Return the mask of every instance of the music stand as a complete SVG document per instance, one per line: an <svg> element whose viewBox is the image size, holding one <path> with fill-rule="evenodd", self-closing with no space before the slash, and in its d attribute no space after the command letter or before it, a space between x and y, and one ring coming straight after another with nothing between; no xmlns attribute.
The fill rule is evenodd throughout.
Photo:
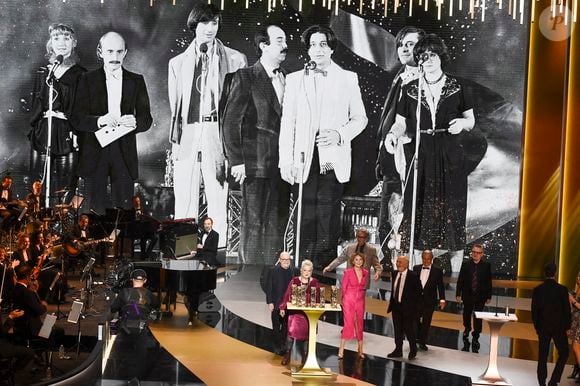
<svg viewBox="0 0 580 386"><path fill-rule="evenodd" d="M95 262L95 258L91 257L84 268L82 272L81 279L80 278L81 283L84 283L84 287L80 292L84 291L86 293L86 297L87 311L91 310L90 311L96 314L99 314L93 307L93 301L92 296L93 298L92 281L92 269Z"/></svg>
<svg viewBox="0 0 580 386"><path fill-rule="evenodd" d="M82 331L81 328L81 321L86 317L83 311L84 303L76 300L72 304L67 321L70 323L77 324L77 343L66 351L71 351L76 348L76 359L78 359L81 346L87 351L87 347L81 344Z"/></svg>
<svg viewBox="0 0 580 386"><path fill-rule="evenodd" d="M64 259L63 261L61 257L61 271L57 273L50 286L49 287L48 293L47 295L53 292L55 285L60 281L58 285L57 304L57 309L56 314L57 320L65 317L66 316L60 309L63 282L59 279L64 276Z"/></svg>

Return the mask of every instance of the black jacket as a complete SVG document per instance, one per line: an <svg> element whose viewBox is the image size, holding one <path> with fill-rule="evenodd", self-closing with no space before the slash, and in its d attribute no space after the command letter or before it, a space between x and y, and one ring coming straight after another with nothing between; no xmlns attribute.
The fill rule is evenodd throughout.
<svg viewBox="0 0 580 386"><path fill-rule="evenodd" d="M439 300L445 300L445 290L443 280L443 271L438 267L431 265L428 279L425 285L422 289L422 300L424 305L436 305ZM422 269L422 264L413 266L413 271L420 277Z"/></svg>
<svg viewBox="0 0 580 386"><path fill-rule="evenodd" d="M291 265L288 269L284 269L278 264L269 269L265 287L266 297L266 304L274 304L275 309L278 309L289 283L294 276L297 276L298 270Z"/></svg>
<svg viewBox="0 0 580 386"><path fill-rule="evenodd" d="M474 265L472 258L462 264L457 283L456 296L461 296L463 301L463 302L478 301L485 301L491 299L492 295L492 281L491 266L489 262L482 260L477 264L477 288L475 293L472 288L472 268Z"/></svg>
<svg viewBox="0 0 580 386"><path fill-rule="evenodd" d="M101 157L102 149L94 133L99 129L97 123L98 117L108 114L106 77L103 67L83 74L79 82L74 110L70 120L78 135L80 152L79 157L79 174L84 177L92 175L95 169L95 161ZM134 115L136 119L136 130L118 139L123 159L132 179L138 179L138 164L136 140L136 133L148 131L152 123L148 93L143 76L130 72L123 68L122 82L121 115Z"/></svg>
<svg viewBox="0 0 580 386"><path fill-rule="evenodd" d="M559 284L553 279L547 279L540 285L533 289L531 310L532 314L532 318L535 329L538 334L547 334L552 336L563 333L570 328L571 322L571 313L567 288Z"/></svg>
<svg viewBox="0 0 580 386"><path fill-rule="evenodd" d="M236 73L228 74L229 93L224 94L222 121L223 139L226 156L231 166L245 164L245 174L250 177L271 178L278 174L278 165L279 155L278 146L281 116L281 107L271 80L262 64L258 61L251 67L239 69Z"/></svg>
<svg viewBox="0 0 580 386"><path fill-rule="evenodd" d="M219 237L219 233L212 229L209 233L206 239L202 249L198 249L196 257L201 260L205 259L209 262L216 261L218 248ZM199 236L198 243L200 244L202 243L203 231Z"/></svg>
<svg viewBox="0 0 580 386"><path fill-rule="evenodd" d="M411 270L407 270L405 281L401 298L401 302L395 301L395 287L392 288L391 295L387 312L399 312L406 316L414 317L417 313L419 308L421 292L421 283L418 275ZM393 281L393 285L395 284L399 274L399 270L394 270L391 275Z"/></svg>

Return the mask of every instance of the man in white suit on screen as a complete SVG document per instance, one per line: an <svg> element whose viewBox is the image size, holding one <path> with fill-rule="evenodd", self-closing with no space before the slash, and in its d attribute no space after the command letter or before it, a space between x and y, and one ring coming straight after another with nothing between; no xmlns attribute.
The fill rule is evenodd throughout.
<svg viewBox="0 0 580 386"><path fill-rule="evenodd" d="M327 27L315 25L307 29L302 36L302 42L311 60L304 70L295 72L287 76L279 143L280 155L279 165L282 178L291 184L299 183L302 179L304 184L300 247L300 256L312 259L318 268L326 266L336 255L336 247L340 234L340 204L344 184L350 180L351 168L351 141L364 130L368 121L361 96L357 74L343 69L331 60L331 56L336 48L338 42L333 31Z"/></svg>

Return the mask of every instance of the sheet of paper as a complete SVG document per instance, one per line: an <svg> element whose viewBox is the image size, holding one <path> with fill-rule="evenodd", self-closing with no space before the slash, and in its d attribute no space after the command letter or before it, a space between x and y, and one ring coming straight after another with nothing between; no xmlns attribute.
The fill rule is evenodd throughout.
<svg viewBox="0 0 580 386"><path fill-rule="evenodd" d="M106 126L95 132L95 135L100 144L103 148L122 137L127 134L135 130L136 128L129 127L125 126Z"/></svg>

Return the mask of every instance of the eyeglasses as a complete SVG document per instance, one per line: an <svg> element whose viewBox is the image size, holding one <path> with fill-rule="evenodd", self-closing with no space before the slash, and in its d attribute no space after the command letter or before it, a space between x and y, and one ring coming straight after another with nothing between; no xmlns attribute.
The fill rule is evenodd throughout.
<svg viewBox="0 0 580 386"><path fill-rule="evenodd" d="M482 254L485 252L481 251L476 251L472 250L471 253L474 254Z"/></svg>
<svg viewBox="0 0 580 386"><path fill-rule="evenodd" d="M278 260L283 261L289 261L292 259L288 258L281 258Z"/></svg>

